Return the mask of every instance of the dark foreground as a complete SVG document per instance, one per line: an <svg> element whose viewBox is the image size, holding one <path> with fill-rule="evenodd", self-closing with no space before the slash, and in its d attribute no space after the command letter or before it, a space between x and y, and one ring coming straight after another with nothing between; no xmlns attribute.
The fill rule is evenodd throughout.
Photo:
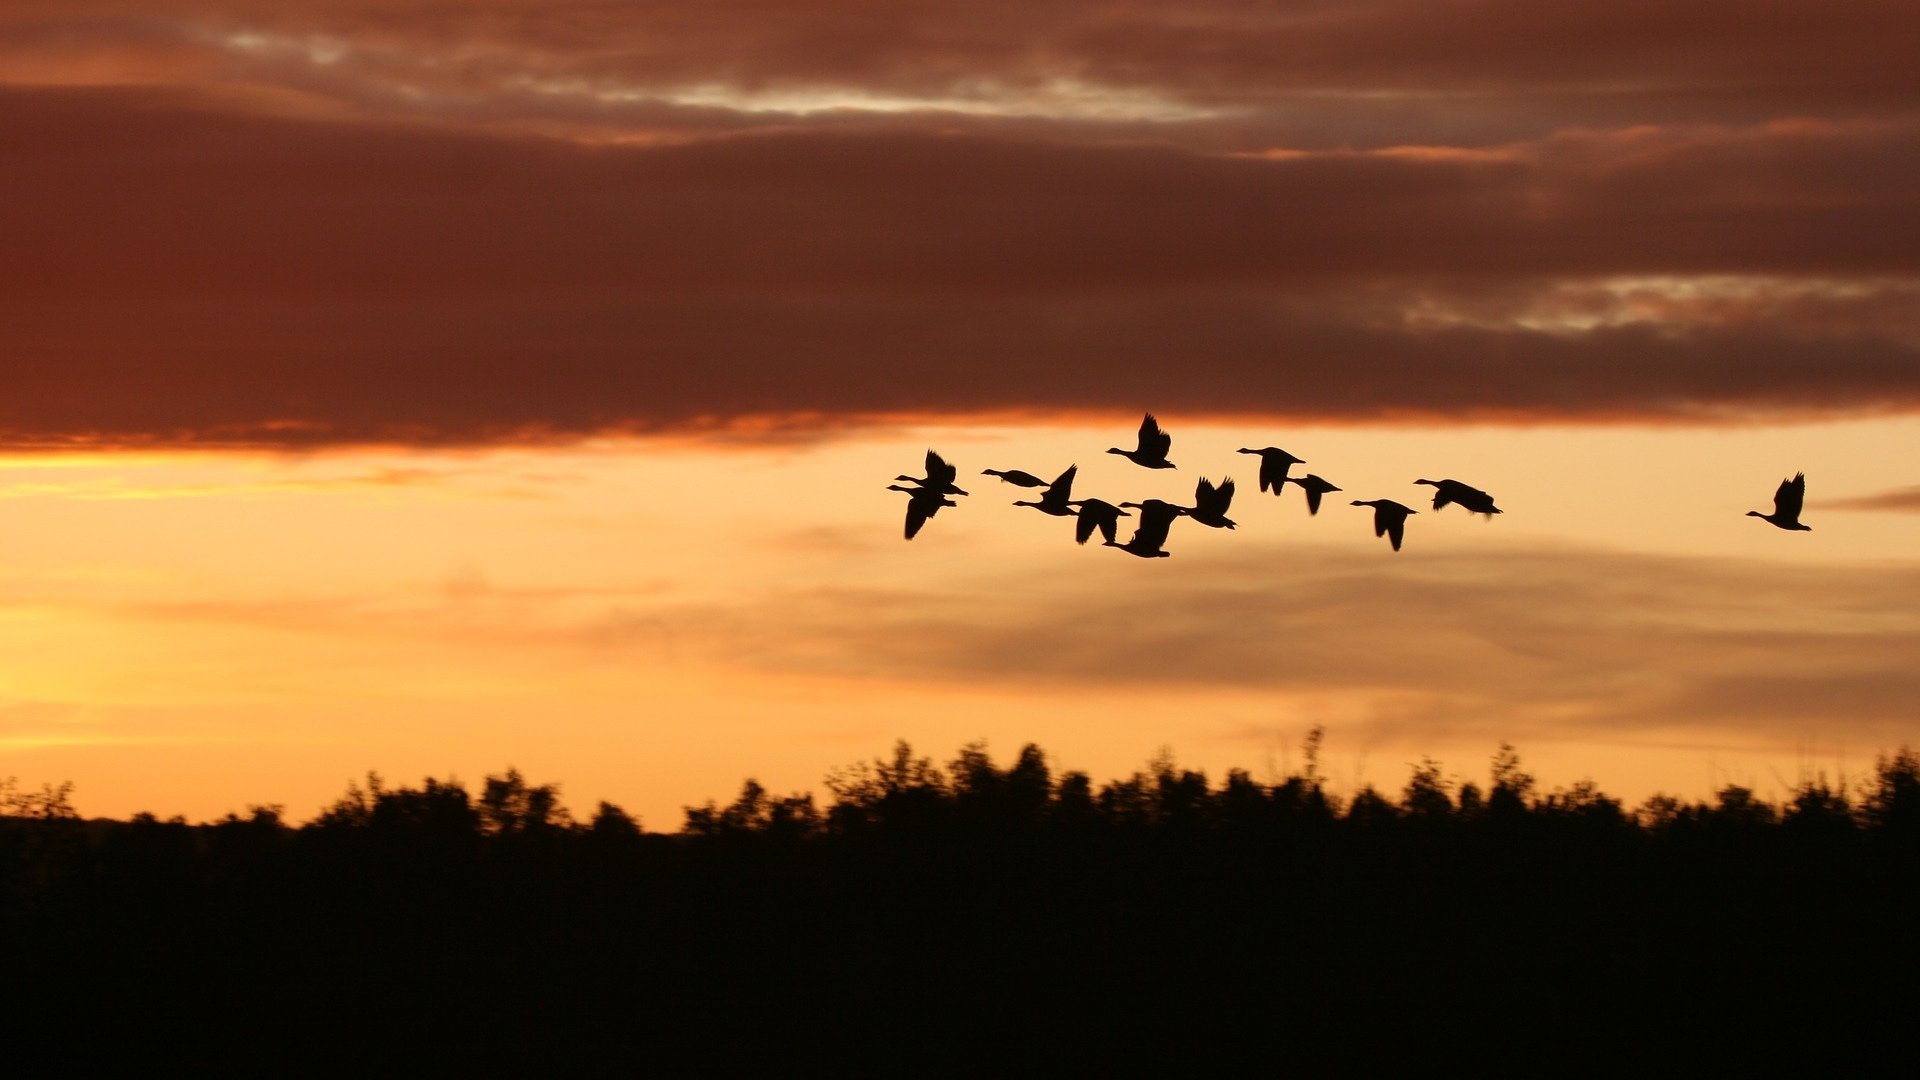
<svg viewBox="0 0 1920 1080"><path fill-rule="evenodd" d="M475 797L456 784L358 789L298 829L268 809L208 824L77 821L44 804L0 821L0 924L9 992L5 1055L37 1075L123 1059L250 1075L499 1069L578 1072L598 1058L622 1073L721 1074L752 1068L865 1075L1224 1068L1467 1066L1500 1072L1659 1070L1669 1061L1823 1068L1883 1050L1911 1058L1920 900L1920 761L1902 751L1852 795L1809 784L1780 806L1731 787L1709 805L1655 801L1633 813L1589 787L1541 795L1506 753L1485 792L1420 769L1396 800L1371 793L1333 801L1309 774L1265 785L1236 772L1220 787L1165 763L1095 791L1082 775L1055 776L1035 749L1003 769L974 747L940 770L905 750L831 779L834 802L772 798L751 783L733 805L692 810L680 834L648 834L606 804L586 823L571 822L552 789L497 776Z"/></svg>

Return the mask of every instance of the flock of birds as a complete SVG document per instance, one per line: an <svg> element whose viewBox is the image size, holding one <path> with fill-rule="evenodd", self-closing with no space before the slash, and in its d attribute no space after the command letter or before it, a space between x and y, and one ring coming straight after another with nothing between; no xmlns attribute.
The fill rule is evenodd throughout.
<svg viewBox="0 0 1920 1080"><path fill-rule="evenodd" d="M1078 465L1071 465L1051 481L1018 469L982 471L1014 486L1041 491L1035 500L1017 500L1012 505L1031 507L1052 516L1077 518L1075 540L1083 546L1097 530L1104 538L1103 544L1143 558L1170 557L1164 547L1174 521L1182 516L1211 528L1234 529L1237 523L1226 516L1235 494L1234 480L1226 479L1216 485L1204 476L1198 480L1192 506L1180 505L1157 499L1114 503L1095 498L1074 499L1071 493ZM970 494L956 485L957 468L929 449L924 478L901 474L888 489L908 493L904 533L910 541L941 508L958 506L950 496ZM1291 476L1291 467L1305 461L1277 447L1241 448L1236 452L1260 457L1259 490L1279 495L1288 483L1303 489L1310 515L1317 515L1324 494L1343 490L1316 475ZM1176 469L1168 457L1172 441L1150 412L1141 423L1134 449L1108 448L1145 469ZM1489 518L1502 512L1489 493L1459 481L1418 479L1415 484L1434 486L1433 511L1452 504ZM1772 513L1747 512L1784 530L1811 531L1798 520L1804 499L1805 475L1798 474L1778 485ZM1395 552L1401 549L1407 517L1420 512L1392 499L1352 500L1350 505L1372 507L1374 536L1386 536ZM1128 508L1140 511L1133 535L1124 544L1118 541L1119 517L1131 517Z"/></svg>

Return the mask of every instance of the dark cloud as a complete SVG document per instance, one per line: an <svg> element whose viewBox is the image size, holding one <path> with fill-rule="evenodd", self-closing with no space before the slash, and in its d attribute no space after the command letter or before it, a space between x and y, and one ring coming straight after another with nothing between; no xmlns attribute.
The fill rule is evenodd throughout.
<svg viewBox="0 0 1920 1080"><path fill-rule="evenodd" d="M714 427L743 416L838 418L901 412L1139 407L1317 417L1666 417L1905 410L1920 404L1912 296L1920 287L1920 215L1912 128L1880 123L1574 134L1485 153L1337 152L1263 158L912 133L790 134L654 147L585 146L558 140L236 114L146 92L37 90L0 93L0 231L10 238L0 308L9 329L0 422L10 441L445 442Z"/></svg>
<svg viewBox="0 0 1920 1080"><path fill-rule="evenodd" d="M12 445L183 442L280 445L564 439L606 430L792 438L892 414L1157 408L1325 419L1705 419L1907 411L1920 403L1920 205L1918 22L1894 2L1547 5L1497 0L1152 4L831 0L826 4L361 0L17 0L0 13L0 318L0 439Z"/></svg>

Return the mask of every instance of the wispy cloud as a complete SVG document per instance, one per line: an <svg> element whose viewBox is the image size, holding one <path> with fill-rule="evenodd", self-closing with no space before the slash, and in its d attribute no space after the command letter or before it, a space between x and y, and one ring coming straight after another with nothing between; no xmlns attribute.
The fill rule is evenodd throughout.
<svg viewBox="0 0 1920 1080"><path fill-rule="evenodd" d="M1920 513L1920 486L1905 488L1856 497L1822 501L1817 505L1827 509L1894 512L1899 513Z"/></svg>
<svg viewBox="0 0 1920 1080"><path fill-rule="evenodd" d="M1130 690L1270 693L1278 700L1341 701L1354 717L1347 730L1466 734L1486 741L1641 737L1666 731L1785 742L1814 729L1885 742L1911 736L1912 658L1920 642L1920 566L1802 569L1575 549L1389 562L1310 547L1264 545L1236 556L1199 559L1178 574L1130 575L1123 588L1098 572L1050 582L982 577L947 590L817 589L738 609L675 612L680 633L759 669L966 685L1042 687L1122 700Z"/></svg>

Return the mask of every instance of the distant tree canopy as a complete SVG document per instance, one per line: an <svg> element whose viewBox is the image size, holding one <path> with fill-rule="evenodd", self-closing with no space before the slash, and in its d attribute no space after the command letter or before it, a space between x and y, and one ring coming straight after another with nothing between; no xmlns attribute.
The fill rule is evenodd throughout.
<svg viewBox="0 0 1920 1080"><path fill-rule="evenodd" d="M1217 786L1202 772L1180 767L1164 749L1133 774L1098 785L1084 772L1058 770L1039 746L1026 743L1003 767L980 740L963 746L943 767L899 740L888 754L833 770L823 781L831 800L823 807L811 793L774 794L750 777L732 801L686 808L678 835L694 841L754 836L779 841L894 834L922 829L1019 833L1050 830L1161 830L1173 834L1258 832L1261 828L1424 829L1477 826L1567 825L1646 836L1697 830L1766 830L1835 838L1857 835L1920 836L1920 755L1906 747L1878 757L1872 775L1850 786L1821 777L1804 780L1776 805L1743 786L1728 785L1706 801L1690 802L1659 793L1631 810L1587 780L1544 793L1510 744L1501 744L1490 760L1486 786L1449 773L1431 757L1412 764L1396 799L1368 785L1344 797L1327 790L1318 765L1323 731L1309 732L1301 771L1264 783L1235 768ZM516 768L485 777L476 796L460 780L424 778L418 786L394 785L372 772L301 826L288 825L281 805L259 805L201 828L276 830L326 834L360 830L500 842L543 836L646 836L637 820L617 805L601 801L588 821L578 822L562 801L559 783L531 784ZM0 819L20 826L75 820L71 782L25 791L9 776L0 780Z"/></svg>

